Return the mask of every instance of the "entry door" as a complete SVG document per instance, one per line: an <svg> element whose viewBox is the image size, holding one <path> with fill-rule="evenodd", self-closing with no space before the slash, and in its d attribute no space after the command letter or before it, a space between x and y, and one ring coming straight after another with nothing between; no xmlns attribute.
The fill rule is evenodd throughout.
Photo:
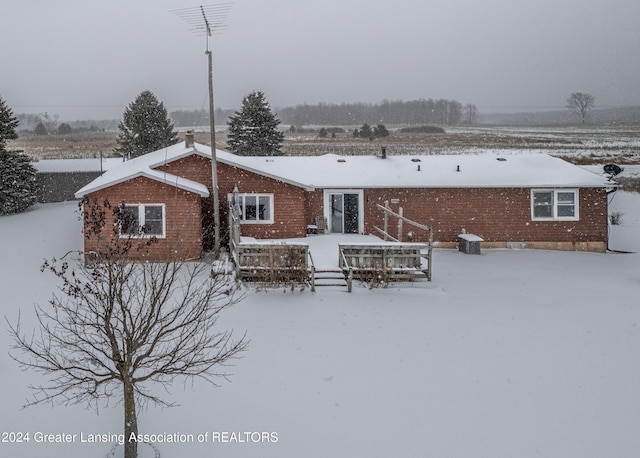
<svg viewBox="0 0 640 458"><path fill-rule="evenodd" d="M330 211L330 229L332 233L359 233L359 194L355 193L332 193L329 195Z"/></svg>

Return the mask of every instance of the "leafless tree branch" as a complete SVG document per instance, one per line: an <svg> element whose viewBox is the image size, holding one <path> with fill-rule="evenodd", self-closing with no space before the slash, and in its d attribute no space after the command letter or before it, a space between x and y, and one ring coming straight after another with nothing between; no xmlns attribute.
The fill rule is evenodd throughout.
<svg viewBox="0 0 640 458"><path fill-rule="evenodd" d="M218 330L217 321L222 312L240 300L236 284L224 275L211 275L210 265L172 261L160 263L132 262L128 256L137 241L129 239L110 248L101 254L100 262L90 267L80 261L74 266L54 259L43 264L42 270L51 272L61 280L60 293L53 295L47 306L35 305L36 329L28 335L24 333L21 317L14 323L6 318L14 343L9 354L26 370L35 370L48 376L48 384L33 386L34 396L25 406L47 403L73 404L86 403L97 408L100 400L122 399L125 411L125 436L137 431L136 406L149 402L167 406L172 405L150 387L159 384L168 394L175 378L201 379L215 386L218 379L229 377L223 369L248 348L247 334L235 339L232 331ZM125 447L125 456L134 458L136 452Z"/></svg>

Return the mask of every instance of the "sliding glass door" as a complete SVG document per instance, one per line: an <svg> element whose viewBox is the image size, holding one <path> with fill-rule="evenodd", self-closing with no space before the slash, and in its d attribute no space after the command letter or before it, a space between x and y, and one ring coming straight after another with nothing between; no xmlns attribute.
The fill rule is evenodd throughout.
<svg viewBox="0 0 640 458"><path fill-rule="evenodd" d="M360 193L346 192L329 192L328 198L329 210L329 224L330 232L335 233L359 233L360 225Z"/></svg>

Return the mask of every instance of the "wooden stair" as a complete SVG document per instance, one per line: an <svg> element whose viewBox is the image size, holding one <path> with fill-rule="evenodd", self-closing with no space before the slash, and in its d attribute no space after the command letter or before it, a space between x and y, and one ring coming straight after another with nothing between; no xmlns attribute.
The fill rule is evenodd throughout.
<svg viewBox="0 0 640 458"><path fill-rule="evenodd" d="M343 271L340 269L318 269L314 271L312 280L312 284L316 287L325 287L329 286L338 287L349 287Z"/></svg>

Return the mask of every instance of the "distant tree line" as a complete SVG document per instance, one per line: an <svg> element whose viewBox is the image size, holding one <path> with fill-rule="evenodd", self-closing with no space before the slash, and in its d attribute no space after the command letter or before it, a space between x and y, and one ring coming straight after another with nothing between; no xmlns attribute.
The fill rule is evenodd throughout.
<svg viewBox="0 0 640 458"><path fill-rule="evenodd" d="M318 133L322 138L322 131L325 135L330 135L335 137L336 134L342 133L346 133L345 129L341 127L321 127L320 129L309 127L296 126L292 124L288 129L289 133L297 133L301 134Z"/></svg>
<svg viewBox="0 0 640 458"><path fill-rule="evenodd" d="M17 114L16 118L18 121L18 131L24 134L32 133L36 135L66 135L74 133L97 132L108 130L114 130L117 126L117 120L103 120L99 121L91 120L82 120L65 122L59 123L59 115L50 115L47 113L40 113L36 114Z"/></svg>
<svg viewBox="0 0 640 458"><path fill-rule="evenodd" d="M314 125L321 126L335 126L358 125L398 124L421 125L431 124L440 125L455 125L462 122L471 123L476 122L477 110L476 105L468 104L464 106L455 100L437 99L421 99L410 101L394 101L384 100L378 104L354 103L331 104L323 103L315 105L304 104L291 107L287 107L276 110L280 121L284 124L293 125L297 127ZM169 117L176 127L209 126L208 110L179 110L170 112ZM214 114L216 125L226 124L235 113L234 109L217 108Z"/></svg>
<svg viewBox="0 0 640 458"><path fill-rule="evenodd" d="M280 118L283 123L299 126L306 125L359 125L366 123L371 125L386 124L410 124L421 125L425 124L448 125L459 124L463 119L463 105L457 101L442 99L421 99L410 101L392 101L384 100L378 104L353 103L331 104L322 103L315 105L304 104L281 109L278 112Z"/></svg>
<svg viewBox="0 0 640 458"><path fill-rule="evenodd" d="M407 127L399 129L399 132L404 133L421 133L434 134L445 133L445 130L443 128L436 126L414 126L412 127Z"/></svg>
<svg viewBox="0 0 640 458"><path fill-rule="evenodd" d="M57 127L59 123L59 115L56 114L52 115L46 112L45 113L29 114L17 114L16 117L19 123L19 130L26 131L34 131L38 125L41 125L47 132L54 131Z"/></svg>

